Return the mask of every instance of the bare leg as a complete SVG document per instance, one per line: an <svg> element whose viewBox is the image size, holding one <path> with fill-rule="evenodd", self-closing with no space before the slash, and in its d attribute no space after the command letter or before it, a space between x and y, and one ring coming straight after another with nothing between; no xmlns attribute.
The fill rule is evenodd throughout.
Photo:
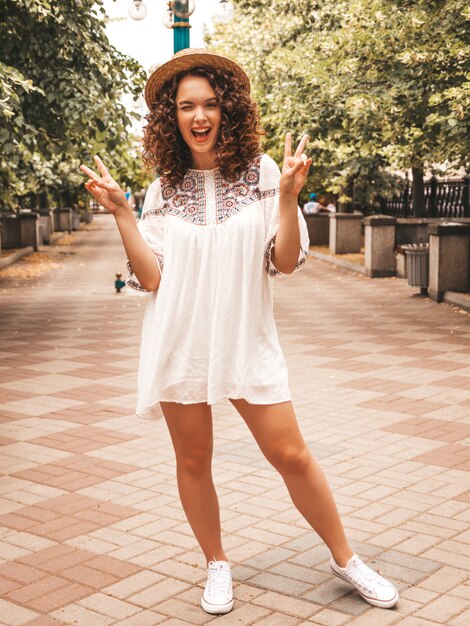
<svg viewBox="0 0 470 626"><path fill-rule="evenodd" d="M182 505L194 534L204 553L207 561L214 560L227 560L221 542L221 532L218 500L212 478L211 466L213 443L212 416L210 407L205 403L186 405L171 402L162 402L161 406L167 423L175 451L177 464L177 482Z"/></svg>
<svg viewBox="0 0 470 626"><path fill-rule="evenodd" d="M327 545L338 565L345 566L353 554L346 537L332 493L322 470L309 451L301 434L291 402L268 405L252 405L243 400L230 400L247 424L267 460L280 472L295 506L307 521Z"/></svg>

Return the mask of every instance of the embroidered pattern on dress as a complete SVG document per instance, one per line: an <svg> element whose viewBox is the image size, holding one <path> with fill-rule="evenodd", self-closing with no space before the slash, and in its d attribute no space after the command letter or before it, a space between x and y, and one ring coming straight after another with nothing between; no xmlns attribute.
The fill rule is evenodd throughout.
<svg viewBox="0 0 470 626"><path fill-rule="evenodd" d="M273 248L275 244L276 235L274 235L268 243L266 247L265 256L265 269L269 276L275 276L283 274L273 265L271 257ZM301 247L300 248L299 258L295 267L293 271L296 271L302 267L305 263L308 256L308 252Z"/></svg>
<svg viewBox="0 0 470 626"><path fill-rule="evenodd" d="M140 284L139 282L134 279L130 277L125 280L126 285L139 291L146 292L147 292Z"/></svg>
<svg viewBox="0 0 470 626"><path fill-rule="evenodd" d="M231 182L224 179L219 169L212 171L205 176L204 171L188 170L181 184L175 187L165 184L165 179L161 178L163 203L162 208L149 210L145 216L170 214L181 218L196 225L207 225L208 223L206 191L209 196L214 192L216 205L215 210L215 223L222 223L239 212L249 204L274 196L278 194L278 188L261 191L259 187L260 177L260 164L262 155L258 155L241 175L237 181Z"/></svg>
<svg viewBox="0 0 470 626"><path fill-rule="evenodd" d="M157 209L152 209L147 211L143 213L142 214L140 219L143 220L153 216L164 215L165 215L165 210L162 208L155 208Z"/></svg>
<svg viewBox="0 0 470 626"><path fill-rule="evenodd" d="M260 192L260 199L263 200L269 197L272 197L278 195L279 191L279 189L278 188L275 188L271 189L263 191Z"/></svg>
<svg viewBox="0 0 470 626"><path fill-rule="evenodd" d="M128 258L125 263L129 274L128 278L125 281L127 285L135 289L140 291L149 293L149 290L143 288L134 273L131 264ZM159 267L160 274L162 275L164 266L163 257L161 254L154 252L155 256L156 256Z"/></svg>
<svg viewBox="0 0 470 626"><path fill-rule="evenodd" d="M206 222L206 198L204 186L204 173L189 170L186 174L181 184L175 187L168 185L162 178L162 187L163 205L161 210L172 215L185 219L187 221L197 225L204 225Z"/></svg>
<svg viewBox="0 0 470 626"><path fill-rule="evenodd" d="M246 171L241 174L239 180L232 182L223 179L220 171L216 171L216 203L217 223L223 222L239 212L243 208L248 205L261 199L261 193L259 188L261 155L259 155L251 164Z"/></svg>

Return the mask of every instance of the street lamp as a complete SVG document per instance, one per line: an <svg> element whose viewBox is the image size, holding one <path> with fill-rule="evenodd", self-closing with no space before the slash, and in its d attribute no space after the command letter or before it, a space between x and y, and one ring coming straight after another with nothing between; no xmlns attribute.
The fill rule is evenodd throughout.
<svg viewBox="0 0 470 626"><path fill-rule="evenodd" d="M194 12L195 8L195 4L194 0L173 0L172 2L174 14L181 18L188 18Z"/></svg>
<svg viewBox="0 0 470 626"><path fill-rule="evenodd" d="M190 30L189 18L195 10L195 0L172 0L167 3L167 7L162 17L162 21L166 28L174 30L174 53L186 48L190 48L189 28ZM228 0L219 0L219 8L215 14L214 19L225 24L233 18L233 8ZM142 20L146 15L147 11L146 7L141 0L134 0L129 8L129 16L135 20Z"/></svg>
<svg viewBox="0 0 470 626"><path fill-rule="evenodd" d="M223 23L227 23L231 21L233 17L233 8L229 0L219 0L219 7L213 17L217 21Z"/></svg>
<svg viewBox="0 0 470 626"><path fill-rule="evenodd" d="M170 29L173 28L174 22L174 14L172 4L173 3L169 2L167 8L163 14L162 17L162 22L165 27Z"/></svg>
<svg viewBox="0 0 470 626"><path fill-rule="evenodd" d="M142 0L134 0L129 7L128 12L129 16L133 19L137 21L144 19L147 13L147 7L143 4Z"/></svg>
<svg viewBox="0 0 470 626"><path fill-rule="evenodd" d="M164 25L168 28L174 29L174 53L186 48L190 48L190 39L189 32L190 26L189 21L189 17L194 11L195 7L194 0L174 0L169 2L162 20Z"/></svg>

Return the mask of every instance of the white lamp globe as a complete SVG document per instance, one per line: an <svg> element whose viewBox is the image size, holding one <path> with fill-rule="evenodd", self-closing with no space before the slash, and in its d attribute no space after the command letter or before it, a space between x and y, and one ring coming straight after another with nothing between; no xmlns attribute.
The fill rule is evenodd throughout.
<svg viewBox="0 0 470 626"><path fill-rule="evenodd" d="M233 18L233 8L229 0L220 0L217 10L213 16L214 21L222 23L229 23Z"/></svg>
<svg viewBox="0 0 470 626"><path fill-rule="evenodd" d="M134 20L139 21L145 18L147 11L145 4L143 4L142 0L134 0L129 7L128 12L129 16Z"/></svg>
<svg viewBox="0 0 470 626"><path fill-rule="evenodd" d="M173 28L174 20L174 16L172 8L170 2L168 7L165 11L162 17L162 22L165 27L171 29Z"/></svg>
<svg viewBox="0 0 470 626"><path fill-rule="evenodd" d="M180 18L187 18L192 15L195 9L195 4L194 0L173 0L172 5L174 14Z"/></svg>

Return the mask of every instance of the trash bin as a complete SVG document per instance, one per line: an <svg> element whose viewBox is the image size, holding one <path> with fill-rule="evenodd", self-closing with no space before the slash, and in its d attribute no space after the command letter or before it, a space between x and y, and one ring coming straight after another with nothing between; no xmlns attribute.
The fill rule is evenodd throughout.
<svg viewBox="0 0 470 626"><path fill-rule="evenodd" d="M429 243L421 243L419 244L413 244L401 245L402 249L405 253L406 265L406 272L409 285L413 287L420 287L422 295L427 295L427 293L429 282Z"/></svg>

